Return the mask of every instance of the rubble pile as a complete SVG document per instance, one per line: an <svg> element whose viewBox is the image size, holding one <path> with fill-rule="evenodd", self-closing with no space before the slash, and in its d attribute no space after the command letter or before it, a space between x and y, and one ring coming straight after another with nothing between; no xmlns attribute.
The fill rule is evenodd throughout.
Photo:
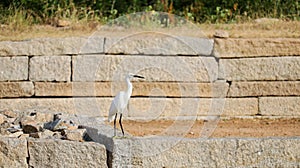
<svg viewBox="0 0 300 168"><path fill-rule="evenodd" d="M21 112L8 110L3 110L5 111L0 111L0 136L5 137L26 138L28 137L46 139L58 139L83 142L91 140L87 134L84 126L78 124L78 122L75 122L76 116L74 115L58 113L52 113L32 111Z"/></svg>

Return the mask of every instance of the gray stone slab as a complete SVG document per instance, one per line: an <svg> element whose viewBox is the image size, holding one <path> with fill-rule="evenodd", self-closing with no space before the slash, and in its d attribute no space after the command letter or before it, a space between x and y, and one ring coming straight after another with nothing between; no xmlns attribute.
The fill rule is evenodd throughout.
<svg viewBox="0 0 300 168"><path fill-rule="evenodd" d="M0 57L0 81L11 81L24 80L28 80L28 57Z"/></svg>
<svg viewBox="0 0 300 168"><path fill-rule="evenodd" d="M26 139L10 138L8 138L0 137L0 166L4 168L11 168L28 167L27 162L28 153L27 150L27 143Z"/></svg>
<svg viewBox="0 0 300 168"><path fill-rule="evenodd" d="M213 57L196 57L174 56L142 56L132 55L128 56L120 55L84 55L80 56L73 56L73 81L124 81L125 76L128 72L135 73L139 74L144 76L146 81L172 81L195 82L203 82L216 81L218 74L218 65L216 61Z"/></svg>
<svg viewBox="0 0 300 168"><path fill-rule="evenodd" d="M39 140L32 139L28 139L28 149L30 157L29 166L36 167L67 167L71 168L75 167L79 168L84 167L107 167L106 159L107 159L105 146L98 143L90 142L78 142L61 140L37 139Z"/></svg>
<svg viewBox="0 0 300 168"><path fill-rule="evenodd" d="M30 72L29 79L32 81L70 81L71 79L71 57L69 56L45 56L41 57L32 57L30 60Z"/></svg>
<svg viewBox="0 0 300 168"><path fill-rule="evenodd" d="M219 78L224 79L231 81L243 81L266 80L273 80L271 81L280 80L300 80L300 57L269 57L267 58L252 58L230 59L221 59L220 62L219 74Z"/></svg>

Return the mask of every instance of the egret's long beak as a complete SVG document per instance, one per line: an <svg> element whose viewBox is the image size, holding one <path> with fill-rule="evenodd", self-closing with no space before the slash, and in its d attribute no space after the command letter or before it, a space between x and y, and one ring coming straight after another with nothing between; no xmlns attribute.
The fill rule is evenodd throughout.
<svg viewBox="0 0 300 168"><path fill-rule="evenodd" d="M144 79L144 77L139 75L134 75L132 76L136 78L140 78Z"/></svg>

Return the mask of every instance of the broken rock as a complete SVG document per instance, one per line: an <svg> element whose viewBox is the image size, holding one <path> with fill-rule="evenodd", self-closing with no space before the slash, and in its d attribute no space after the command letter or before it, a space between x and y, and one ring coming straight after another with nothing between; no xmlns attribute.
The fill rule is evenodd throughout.
<svg viewBox="0 0 300 168"><path fill-rule="evenodd" d="M5 115L7 117L12 118L16 118L18 116L17 112L15 112L8 110L4 110L6 111L2 111L1 114Z"/></svg>
<svg viewBox="0 0 300 168"><path fill-rule="evenodd" d="M84 137L86 133L86 129L78 129L74 130L64 130L64 133L67 140L76 141L83 141L83 137Z"/></svg>
<svg viewBox="0 0 300 168"><path fill-rule="evenodd" d="M2 114L0 114L0 124L4 123L5 119L6 121L6 116L5 116Z"/></svg>
<svg viewBox="0 0 300 168"><path fill-rule="evenodd" d="M22 126L23 130L23 132L28 134L33 133L35 133L43 130L43 128L42 124L34 122L33 120L32 122L28 122L24 125Z"/></svg>

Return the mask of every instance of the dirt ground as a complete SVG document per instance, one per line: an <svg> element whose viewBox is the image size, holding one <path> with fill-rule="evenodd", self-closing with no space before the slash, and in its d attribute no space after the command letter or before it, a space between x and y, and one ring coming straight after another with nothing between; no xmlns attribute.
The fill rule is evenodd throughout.
<svg viewBox="0 0 300 168"><path fill-rule="evenodd" d="M264 21L259 23L254 21L252 22L236 24L197 24L198 31L202 31L203 35L212 38L216 30L224 30L229 33L230 38L300 38L300 21L285 21L279 20L277 21ZM15 41L30 39L34 38L53 37L64 37L85 36L89 36L96 32L103 25L92 23L88 24L77 24L67 27L55 27L48 25L38 25L17 29L10 27L6 25L0 25L0 41L10 40ZM170 34L170 29L166 29L167 33ZM110 30L115 34L117 32L114 30ZM174 35L178 35L177 30L174 34ZM160 31L164 32L164 28ZM183 31L186 33L191 31ZM111 31L108 35L112 35ZM120 31L123 32L123 30Z"/></svg>
<svg viewBox="0 0 300 168"><path fill-rule="evenodd" d="M207 121L203 120L193 121L173 121L169 120L147 121L144 122L140 121L123 121L123 127L126 132L134 136L139 136L143 137L146 136L157 135L184 136L190 138L197 138L201 137L201 131L208 130L212 131L212 134L208 137L285 137L300 136L300 119L230 119L226 120L221 118L216 124L217 126L215 130L212 124ZM109 124L113 126L113 122ZM117 128L119 128L119 124L117 124Z"/></svg>

